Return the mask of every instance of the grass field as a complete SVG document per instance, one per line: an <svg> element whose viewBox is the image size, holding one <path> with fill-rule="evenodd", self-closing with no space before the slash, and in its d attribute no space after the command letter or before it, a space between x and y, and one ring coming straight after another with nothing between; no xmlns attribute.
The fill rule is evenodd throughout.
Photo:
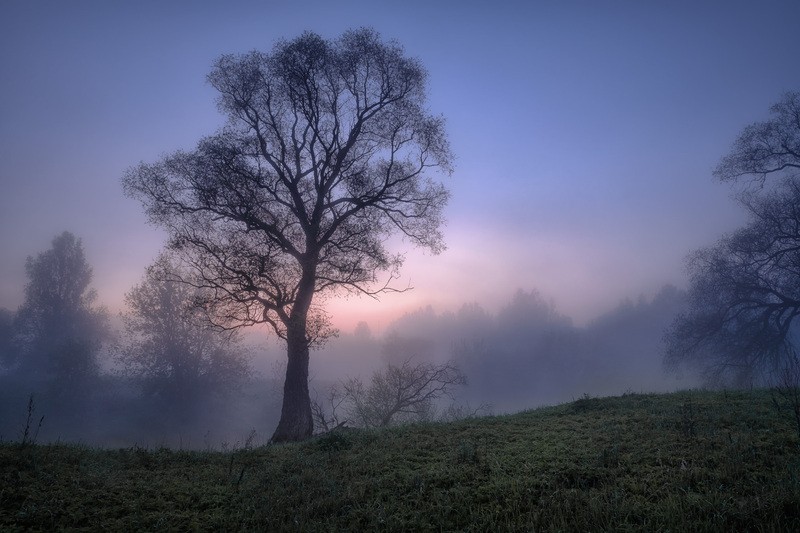
<svg viewBox="0 0 800 533"><path fill-rule="evenodd" d="M444 424L422 424L377 431L348 430L331 433L301 444L206 452L138 448L106 450L77 445L0 444L0 530L294 530L307 531L358 530L557 531L800 531L800 442L792 415L777 408L769 391L740 392L684 392L665 395L634 394L609 398L583 398L568 404L504 416L480 418Z"/></svg>

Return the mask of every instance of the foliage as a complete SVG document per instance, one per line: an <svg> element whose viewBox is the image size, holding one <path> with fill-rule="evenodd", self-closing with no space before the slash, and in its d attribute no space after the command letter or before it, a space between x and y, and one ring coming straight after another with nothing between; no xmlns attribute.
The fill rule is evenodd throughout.
<svg viewBox="0 0 800 533"><path fill-rule="evenodd" d="M207 321L202 309L195 304L197 299L202 299L203 291L179 281L181 274L165 255L149 267L143 280L126 294L127 313L123 315L126 339L117 357L127 375L144 384L146 391L159 396L169 404L187 406L195 404L198 396L227 392L240 385L250 372L248 352L242 345L239 332L215 329Z"/></svg>
<svg viewBox="0 0 800 533"><path fill-rule="evenodd" d="M79 391L87 379L94 377L98 371L97 354L108 333L107 316L105 309L92 307L97 293L89 287L93 273L86 261L81 241L69 232L65 232L53 239L50 249L26 260L28 282L25 288L25 301L16 314L14 340L19 354L16 371L20 379L44 379L66 392Z"/></svg>
<svg viewBox="0 0 800 533"><path fill-rule="evenodd" d="M685 392L667 395L629 395L611 398L593 398L578 410L569 404L516 414L442 424L418 424L380 430L352 430L327 434L304 443L237 450L231 453L171 451L166 449L97 450L82 446L36 445L36 461L27 461L16 444L0 444L0 530L160 530L449 531L791 531L800 530L800 462L797 457L799 441L791 423L772 407L769 391L740 392Z"/></svg>
<svg viewBox="0 0 800 533"><path fill-rule="evenodd" d="M674 367L686 363L699 366L711 381L732 381L740 386L768 380L771 373L779 371L794 352L793 333L800 310L800 177L797 172L800 167L800 93L789 93L772 108L773 119L747 126L714 173L726 182L748 178L761 187L742 190L737 198L749 215L749 224L722 238L714 245L695 252L689 259L691 278L689 311L677 318L667 336L666 362ZM767 176L779 179L768 188L764 187Z"/></svg>
<svg viewBox="0 0 800 533"><path fill-rule="evenodd" d="M429 115L425 107L425 72L417 60L407 58L399 44L383 42L372 29L346 31L338 40L328 41L309 31L293 41L280 41L271 52L221 56L208 79L219 93L218 108L228 116L228 126L201 141L193 152L177 152L154 164L143 164L128 171L123 180L126 193L142 202L151 221L169 231L170 246L192 271L191 284L210 289L204 306L219 324L232 328L266 322L287 342L288 360L281 421L274 436L276 441L304 439L310 435L312 427L308 383L308 351L333 333L323 310L315 302L315 296L342 290L373 295L390 289L403 258L388 251L389 236L398 232L411 242L437 252L444 248L440 228L448 191L430 177L431 170L450 170L451 157L442 118Z"/></svg>

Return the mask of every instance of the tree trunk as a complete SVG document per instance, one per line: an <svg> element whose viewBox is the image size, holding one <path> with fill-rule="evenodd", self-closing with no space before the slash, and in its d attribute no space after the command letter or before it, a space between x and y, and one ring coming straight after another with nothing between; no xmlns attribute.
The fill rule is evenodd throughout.
<svg viewBox="0 0 800 533"><path fill-rule="evenodd" d="M276 443L301 441L310 437L313 432L313 421L308 383L309 365L309 342L307 334L307 319L314 288L314 272L306 270L300 283L297 298L287 325L287 353L288 357L281 415L280 420L270 442Z"/></svg>
<svg viewBox="0 0 800 533"><path fill-rule="evenodd" d="M313 424L308 384L309 348L303 331L301 339L293 341L291 333L287 337L287 344L288 358L284 388L281 416L279 423L271 439L272 443L300 441L309 438L313 432Z"/></svg>

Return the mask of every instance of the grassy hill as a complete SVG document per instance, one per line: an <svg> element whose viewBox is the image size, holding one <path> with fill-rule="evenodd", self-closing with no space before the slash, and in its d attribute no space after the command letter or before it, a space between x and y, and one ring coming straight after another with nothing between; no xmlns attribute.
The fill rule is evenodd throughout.
<svg viewBox="0 0 800 533"><path fill-rule="evenodd" d="M77 445L42 445L0 444L0 530L51 530L57 528L104 530L430 530L490 531L521 530L612 530L685 531L800 530L800 440L790 414L776 408L768 391L746 392L685 392L666 395L628 395L610 398L584 398L568 404L514 414L441 424L422 424L379 431L343 430L296 445L271 446L225 453L141 449L103 450Z"/></svg>

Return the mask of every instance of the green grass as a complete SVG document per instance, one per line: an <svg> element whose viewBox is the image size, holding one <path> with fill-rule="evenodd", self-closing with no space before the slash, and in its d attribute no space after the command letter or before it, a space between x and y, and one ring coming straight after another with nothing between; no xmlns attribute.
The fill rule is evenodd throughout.
<svg viewBox="0 0 800 533"><path fill-rule="evenodd" d="M271 446L225 453L138 449L102 450L76 445L40 445L0 444L0 530L86 529L91 530L331 530L586 531L800 531L800 442L790 414L777 410L768 391L747 392L685 392L666 395L632 395L599 399L586 397L572 403L510 415L439 424L421 424L378 431L344 430L295 445Z"/></svg>

